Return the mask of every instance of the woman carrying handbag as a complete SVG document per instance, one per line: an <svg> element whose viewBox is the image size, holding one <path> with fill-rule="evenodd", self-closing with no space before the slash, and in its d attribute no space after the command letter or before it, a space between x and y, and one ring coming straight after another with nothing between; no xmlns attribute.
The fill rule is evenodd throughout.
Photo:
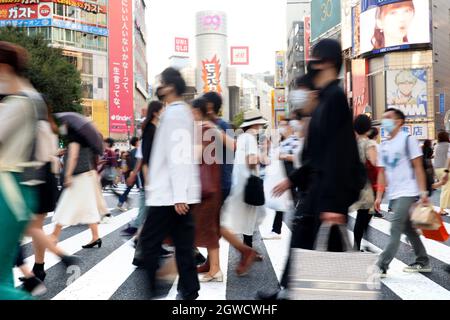
<svg viewBox="0 0 450 320"><path fill-rule="evenodd" d="M243 234L244 242L247 246L252 247L253 243L253 235L263 220L265 214L263 185L262 181L257 174L260 161L259 157L257 137L258 132L267 122L262 116L259 110L250 110L244 113L244 123L240 126L244 132L237 139L235 160L235 164L233 170L233 183L231 193L222 210L221 225L236 234ZM257 254L257 260L262 261L262 256ZM246 200L254 204L246 203ZM255 187L251 187L252 183Z"/></svg>

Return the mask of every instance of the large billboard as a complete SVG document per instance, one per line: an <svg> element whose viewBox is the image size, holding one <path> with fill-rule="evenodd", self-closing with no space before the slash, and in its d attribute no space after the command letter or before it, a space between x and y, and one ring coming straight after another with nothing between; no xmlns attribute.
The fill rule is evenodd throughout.
<svg viewBox="0 0 450 320"><path fill-rule="evenodd" d="M429 0L366 0L361 3L360 30L360 38L361 54L370 53L374 54L407 49L414 45L423 44L429 44L431 41L430 18L430 5Z"/></svg>
<svg viewBox="0 0 450 320"><path fill-rule="evenodd" d="M202 61L202 69L203 93L212 92L216 92L221 94L223 90L222 89L223 85L221 82L222 67L221 62L215 54L211 59L207 59Z"/></svg>
<svg viewBox="0 0 450 320"><path fill-rule="evenodd" d="M386 73L386 83L387 107L399 109L404 112L405 116L409 119L427 118L428 110L428 96L427 87L428 81L426 69L404 69L402 70L388 70Z"/></svg>
<svg viewBox="0 0 450 320"><path fill-rule="evenodd" d="M109 61L109 108L110 112L109 117L110 133L127 133L127 131L133 132L134 122L134 94L133 55L133 28L132 5L132 0L121 0L118 6L109 6ZM127 121L130 125L130 128L127 127Z"/></svg>
<svg viewBox="0 0 450 320"><path fill-rule="evenodd" d="M106 13L107 11L106 6L100 5L82 0L0 0L0 4L2 7L6 5L30 6L38 5L44 3L49 3L48 5L53 6L51 3L61 4L65 5L79 8L84 11L95 13Z"/></svg>
<svg viewBox="0 0 450 320"><path fill-rule="evenodd" d="M286 68L285 63L286 65L285 56L285 52L283 51L278 51L276 52L275 73L275 88L284 88L286 85Z"/></svg>
<svg viewBox="0 0 450 320"><path fill-rule="evenodd" d="M311 2L311 28L312 32L311 37L312 41L314 41L319 37L324 34L331 29L336 26L341 22L341 0L315 0Z"/></svg>

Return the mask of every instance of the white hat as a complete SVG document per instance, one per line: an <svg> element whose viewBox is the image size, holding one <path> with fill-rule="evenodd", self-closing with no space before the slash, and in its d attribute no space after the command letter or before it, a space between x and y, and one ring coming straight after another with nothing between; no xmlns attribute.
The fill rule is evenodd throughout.
<svg viewBox="0 0 450 320"><path fill-rule="evenodd" d="M263 118L262 114L261 113L258 109L253 109L246 111L244 114L244 121L240 128L244 128L249 127L255 125L265 125L267 124L267 120Z"/></svg>

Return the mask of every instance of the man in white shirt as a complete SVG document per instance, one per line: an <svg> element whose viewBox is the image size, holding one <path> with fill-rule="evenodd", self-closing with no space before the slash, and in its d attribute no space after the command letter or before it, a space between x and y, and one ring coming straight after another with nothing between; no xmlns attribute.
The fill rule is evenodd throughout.
<svg viewBox="0 0 450 320"><path fill-rule="evenodd" d="M193 248L195 233L194 222L191 212L191 206L201 202L201 185L198 166L195 162L194 155L194 121L191 109L183 100L182 96L186 89L186 84L179 71L169 67L161 74L162 94L167 105L154 138L151 156L146 189L146 204L148 213L139 241L142 252L143 264L147 271L150 279L153 295L158 295L155 278L162 241L169 235L173 241L176 249L176 259L179 278L177 299L188 300L196 300L200 288Z"/></svg>
<svg viewBox="0 0 450 320"><path fill-rule="evenodd" d="M389 138L380 145L379 155L380 169L378 180L379 187L375 204L375 209L379 211L383 196L385 186L386 186L393 213L391 223L391 234L389 243L381 254L377 264L381 271L381 276L385 277L390 263L394 259L399 247L402 233L407 236L414 250L416 257L416 262L405 268L404 272L432 272L427 253L416 230L412 226L409 213L411 207L420 198L421 203L428 203L428 193L426 189L426 179L422 159L422 152L416 139L401 130L405 122L405 115L399 110L390 108L386 110L382 122L382 126L389 134Z"/></svg>

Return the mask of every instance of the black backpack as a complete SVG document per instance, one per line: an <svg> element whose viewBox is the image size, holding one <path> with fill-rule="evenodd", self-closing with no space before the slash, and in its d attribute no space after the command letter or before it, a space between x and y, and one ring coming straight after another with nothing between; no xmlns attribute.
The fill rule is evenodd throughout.
<svg viewBox="0 0 450 320"><path fill-rule="evenodd" d="M425 173L426 179L426 188L429 194L430 197L434 191L432 187L434 183L434 169L432 164L430 159L428 162L425 158L425 154L422 158L422 165ZM410 164L411 165L410 157L409 142L409 137L412 135L408 135L406 139L405 147L405 151ZM412 168L413 173L413 177L415 180L415 175L414 168Z"/></svg>

